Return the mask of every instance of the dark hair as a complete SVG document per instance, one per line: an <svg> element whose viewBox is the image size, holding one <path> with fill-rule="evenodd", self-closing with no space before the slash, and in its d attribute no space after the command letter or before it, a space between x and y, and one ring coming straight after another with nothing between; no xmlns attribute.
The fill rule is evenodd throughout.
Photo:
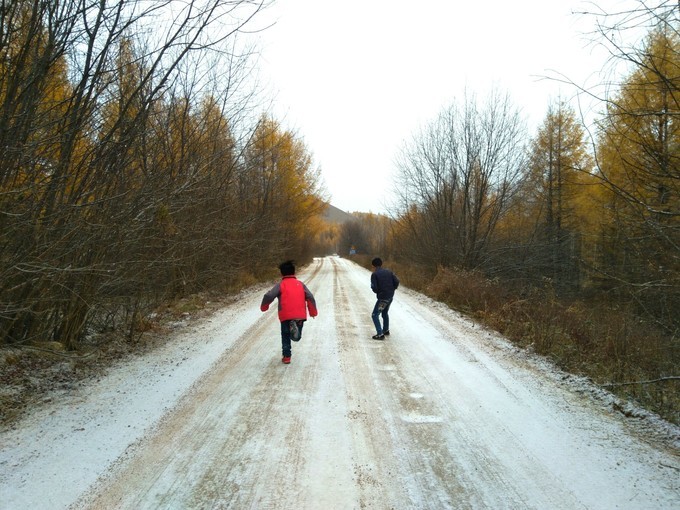
<svg viewBox="0 0 680 510"><path fill-rule="evenodd" d="M295 264L293 260L288 260L283 262L278 266L282 276L287 276L294 275L295 273Z"/></svg>
<svg viewBox="0 0 680 510"><path fill-rule="evenodd" d="M382 262L381 258L377 257L372 260L372 266L377 267L378 267L382 266Z"/></svg>

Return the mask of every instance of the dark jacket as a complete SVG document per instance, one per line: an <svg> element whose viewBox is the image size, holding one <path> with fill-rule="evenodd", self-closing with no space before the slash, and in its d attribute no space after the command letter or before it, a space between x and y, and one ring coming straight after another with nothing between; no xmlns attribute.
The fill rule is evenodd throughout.
<svg viewBox="0 0 680 510"><path fill-rule="evenodd" d="M389 300L393 298L395 291L399 285L399 280L395 274L390 270L379 267L371 274L371 288L377 296L377 299L382 299Z"/></svg>

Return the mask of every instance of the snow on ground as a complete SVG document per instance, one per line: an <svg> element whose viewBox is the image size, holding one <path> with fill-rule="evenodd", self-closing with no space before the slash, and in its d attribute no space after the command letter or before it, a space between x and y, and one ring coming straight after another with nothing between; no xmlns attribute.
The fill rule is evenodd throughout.
<svg viewBox="0 0 680 510"><path fill-rule="evenodd" d="M662 509L680 508L679 429L638 410L631 419L611 410L614 398L585 381L559 372L544 360L521 351L448 308L408 289L400 288L391 311L392 333L384 343L369 339L374 332L369 315L374 299L368 285L369 273L348 261L333 257L317 260L299 275L316 296L321 315L304 326L302 341L294 345L293 364L282 366L275 306L263 315L258 309L264 286L210 317L173 335L161 349L114 367L107 376L68 395L60 395L0 436L0 509L121 508L334 508L517 508Z"/></svg>

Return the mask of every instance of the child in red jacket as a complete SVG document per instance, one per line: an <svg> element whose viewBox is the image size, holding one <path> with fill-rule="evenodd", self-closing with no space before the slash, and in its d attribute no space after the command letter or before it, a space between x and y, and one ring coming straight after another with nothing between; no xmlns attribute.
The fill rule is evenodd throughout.
<svg viewBox="0 0 680 510"><path fill-rule="evenodd" d="M274 299L278 298L278 316L281 323L282 355L282 363L289 364L291 360L291 340L296 341L300 340L304 322L307 317L307 308L311 317L316 317L318 313L314 297L307 287L295 277L295 266L293 261L289 260L280 264L279 269L283 279L264 295L260 307L263 312L267 311Z"/></svg>

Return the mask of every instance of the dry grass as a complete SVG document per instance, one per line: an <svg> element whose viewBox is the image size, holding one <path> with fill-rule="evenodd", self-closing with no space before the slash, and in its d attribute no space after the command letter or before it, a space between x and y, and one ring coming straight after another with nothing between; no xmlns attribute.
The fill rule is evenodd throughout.
<svg viewBox="0 0 680 510"><path fill-rule="evenodd" d="M478 273L440 269L437 274L419 289L432 297L472 316L516 343L548 357L565 370L586 376L621 397L635 401L673 423L680 423L680 381L674 378L680 359L678 339L670 336L634 314L631 307L625 304L608 302L605 295L600 300L580 301L563 301L556 296L548 284L543 288L512 290L500 282L490 281ZM402 279L424 281L421 274L410 275L408 267L402 267L399 274Z"/></svg>
<svg viewBox="0 0 680 510"><path fill-rule="evenodd" d="M166 341L168 332L183 324L207 316L238 297L237 293L222 295L211 293L200 293L167 303L148 316L138 316L134 337L124 331L109 331L91 336L74 351L66 351L63 345L57 342L38 342L20 345L7 345L0 347L0 429L10 427L29 410L48 401L55 392L68 392L102 376L118 361L156 348Z"/></svg>

